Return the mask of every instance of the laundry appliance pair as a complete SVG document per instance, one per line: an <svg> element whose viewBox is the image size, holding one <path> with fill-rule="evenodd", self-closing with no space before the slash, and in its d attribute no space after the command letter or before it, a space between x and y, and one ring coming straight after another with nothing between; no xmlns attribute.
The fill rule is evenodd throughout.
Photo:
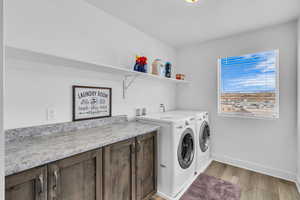
<svg viewBox="0 0 300 200"><path fill-rule="evenodd" d="M155 124L161 126L158 136L158 179L157 177L158 185L158 194L164 198L172 200L178 199L185 190L191 185L197 174L201 173L206 168L210 161L210 130L208 117L208 112L198 111L176 110L166 112L151 114L137 118L140 121Z"/></svg>

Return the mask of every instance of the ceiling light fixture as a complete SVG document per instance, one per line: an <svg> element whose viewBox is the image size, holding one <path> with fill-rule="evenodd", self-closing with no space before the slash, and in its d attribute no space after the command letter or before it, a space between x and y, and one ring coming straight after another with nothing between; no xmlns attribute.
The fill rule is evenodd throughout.
<svg viewBox="0 0 300 200"><path fill-rule="evenodd" d="M195 3L199 0L185 0L186 2L191 3Z"/></svg>

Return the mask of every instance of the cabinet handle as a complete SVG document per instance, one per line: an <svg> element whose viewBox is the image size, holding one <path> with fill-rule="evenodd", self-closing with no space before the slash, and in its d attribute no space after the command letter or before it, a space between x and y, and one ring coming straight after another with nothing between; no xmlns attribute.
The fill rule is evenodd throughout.
<svg viewBox="0 0 300 200"><path fill-rule="evenodd" d="M39 194L45 193L44 192L44 179L43 174L40 174L38 178L39 184L39 192L38 190Z"/></svg>
<svg viewBox="0 0 300 200"><path fill-rule="evenodd" d="M54 173L54 184L53 189L56 190L57 189L58 181L58 170L55 170Z"/></svg>

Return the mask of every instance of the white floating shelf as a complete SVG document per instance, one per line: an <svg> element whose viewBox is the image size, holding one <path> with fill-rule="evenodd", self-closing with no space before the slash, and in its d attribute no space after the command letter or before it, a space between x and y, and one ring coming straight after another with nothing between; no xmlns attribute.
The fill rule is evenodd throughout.
<svg viewBox="0 0 300 200"><path fill-rule="evenodd" d="M185 80L179 80L172 78L168 78L146 73L139 72L124 68L112 66L110 65L93 63L74 59L72 59L55 55L48 54L31 50L18 48L10 46L6 46L6 56L20 59L30 60L47 63L52 64L61 65L78 69L112 74L119 75L126 77L130 76L145 79L162 80L160 81L172 82L178 84L186 84L189 82Z"/></svg>

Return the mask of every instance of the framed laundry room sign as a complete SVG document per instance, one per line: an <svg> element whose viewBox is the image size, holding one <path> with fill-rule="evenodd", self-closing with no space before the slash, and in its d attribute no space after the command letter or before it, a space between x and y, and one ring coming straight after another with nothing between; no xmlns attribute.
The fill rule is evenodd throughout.
<svg viewBox="0 0 300 200"><path fill-rule="evenodd" d="M112 107L111 103L112 95L112 89L110 88L101 87L79 86L75 85L72 87L73 91L73 121L85 120L101 118L107 117L111 117L111 113Z"/></svg>

